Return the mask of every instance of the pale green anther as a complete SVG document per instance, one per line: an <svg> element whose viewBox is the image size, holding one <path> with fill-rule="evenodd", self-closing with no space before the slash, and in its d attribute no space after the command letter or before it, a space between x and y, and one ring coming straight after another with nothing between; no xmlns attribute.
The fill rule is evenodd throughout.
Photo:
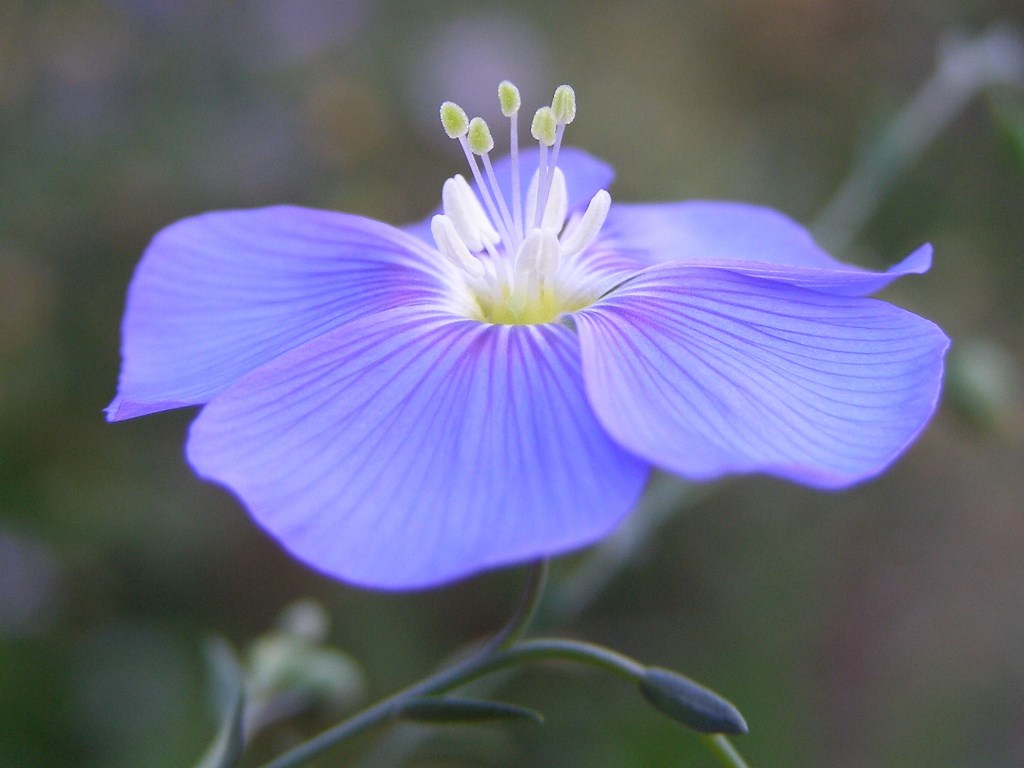
<svg viewBox="0 0 1024 768"><path fill-rule="evenodd" d="M552 109L558 124L566 124L570 123L574 120L576 113L576 102L574 90L571 86L563 84L555 90L552 102Z"/></svg>
<svg viewBox="0 0 1024 768"><path fill-rule="evenodd" d="M445 131L449 138L455 139L466 135L469 128L469 121L466 113L463 109L453 102L449 101L444 101L440 108L440 118Z"/></svg>
<svg viewBox="0 0 1024 768"><path fill-rule="evenodd" d="M478 155L482 155L487 153L494 147L494 142L488 126L482 118L476 117L470 121L468 129L468 141L471 151Z"/></svg>
<svg viewBox="0 0 1024 768"><path fill-rule="evenodd" d="M536 112L532 122L531 129L532 137L550 147L554 144L556 135L557 122L554 110L550 107L542 107Z"/></svg>
<svg viewBox="0 0 1024 768"><path fill-rule="evenodd" d="M519 111L521 103L520 92L514 84L507 80L500 82L498 89L498 94L502 112L505 117L510 117Z"/></svg>

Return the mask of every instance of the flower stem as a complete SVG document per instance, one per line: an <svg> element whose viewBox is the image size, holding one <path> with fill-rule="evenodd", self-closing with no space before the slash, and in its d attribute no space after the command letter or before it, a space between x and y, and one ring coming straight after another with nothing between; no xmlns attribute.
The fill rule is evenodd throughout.
<svg viewBox="0 0 1024 768"><path fill-rule="evenodd" d="M638 684L643 678L647 669L635 660L613 650L586 642L559 638L540 638L522 640L539 605L547 575L547 561L541 560L532 566L520 601L510 620L491 640L461 660L363 710L266 764L261 768L296 768L352 736L398 717L407 703L413 699L440 694L503 669L538 661L568 661L589 665ZM701 736L708 747L726 768L748 768L741 758L723 736Z"/></svg>
<svg viewBox="0 0 1024 768"><path fill-rule="evenodd" d="M584 642L558 639L539 639L522 642L504 650L491 650L490 644L466 659L385 699L331 728L289 752L266 764L262 768L295 768L353 735L395 717L409 700L445 692L462 684L504 668L527 662L545 660L565 660L588 664L636 682L642 676L644 668L636 661L611 650Z"/></svg>
<svg viewBox="0 0 1024 768"><path fill-rule="evenodd" d="M502 650L513 644L526 632L540 602L546 582L548 563L545 558L532 565L518 605L509 621L489 642L469 656L429 677L382 700L264 765L263 768L292 768L300 765L355 734L395 717L408 700L445 691L514 662L503 662L508 654Z"/></svg>
<svg viewBox="0 0 1024 768"><path fill-rule="evenodd" d="M830 248L842 250L853 240L876 210L893 180L914 163L978 92L997 84L1020 82L1024 74L1024 43L1005 28L997 26L975 37L951 43L941 49L937 66L933 74L895 117L887 129L863 157L813 222L812 229Z"/></svg>
<svg viewBox="0 0 1024 768"><path fill-rule="evenodd" d="M520 639L528 630L535 616L544 593L549 569L549 560L545 558L531 564L527 579L520 600L513 615L502 629L487 643L482 653L506 648Z"/></svg>
<svg viewBox="0 0 1024 768"><path fill-rule="evenodd" d="M485 663L480 674L485 674L507 667L534 661L557 660L572 661L589 665L624 678L632 682L638 682L643 676L645 667L631 658L610 649L586 642L555 638L539 638L521 642L497 654Z"/></svg>
<svg viewBox="0 0 1024 768"><path fill-rule="evenodd" d="M700 735L700 738L724 768L749 768L747 764L742 757L724 735L718 734L711 735Z"/></svg>

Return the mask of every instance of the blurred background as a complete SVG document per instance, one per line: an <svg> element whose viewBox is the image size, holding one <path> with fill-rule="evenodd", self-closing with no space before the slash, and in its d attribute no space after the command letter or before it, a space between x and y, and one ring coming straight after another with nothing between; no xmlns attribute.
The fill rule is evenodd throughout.
<svg viewBox="0 0 1024 768"><path fill-rule="evenodd" d="M722 198L769 204L820 230L842 259L879 268L929 240L937 252L932 273L900 281L885 297L938 322L955 341L943 407L926 434L884 478L835 496L756 476L693 489L661 477L629 530L606 548L556 562L549 616L564 632L610 645L650 663L677 669L725 694L744 712L752 733L735 742L753 767L1024 766L1024 267L1024 101L1020 88L994 86L970 101L903 172L891 141L873 150L958 36L1024 28L1020 0L735 0L731 2L403 2L380 0L54 0L0 0L0 766L191 766L215 734L202 647L213 633L244 650L297 598L315 598L332 620L328 638L362 666L367 702L418 678L456 648L499 627L514 605L523 574L514 568L422 594L380 594L330 582L286 557L226 494L195 479L183 461L183 436L193 412L174 412L108 426L101 411L115 393L123 296L139 255L157 229L197 211L285 202L356 212L398 224L419 219L437 204L441 183L465 163L437 122L437 104L450 97L501 129L494 89L507 76L520 85L528 115L563 81L575 85L580 111L566 138L617 167L613 198L632 201ZM530 669L504 685L502 696L546 712L547 724L445 729L409 742L363 740L318 765L353 764L384 766L712 766L712 759L689 733L655 713L627 685L594 672ZM341 717L350 702L319 707L256 738L246 765L254 765ZM825 210L827 202L857 166L881 180L878 211ZM1011 31L994 50L996 70L1017 54Z"/></svg>

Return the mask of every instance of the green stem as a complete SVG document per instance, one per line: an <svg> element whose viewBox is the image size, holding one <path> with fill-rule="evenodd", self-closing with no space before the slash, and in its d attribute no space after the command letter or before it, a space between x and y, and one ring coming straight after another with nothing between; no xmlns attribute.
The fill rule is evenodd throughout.
<svg viewBox="0 0 1024 768"><path fill-rule="evenodd" d="M610 649L586 642L555 638L540 638L521 642L486 661L480 674L486 674L507 667L530 662L560 660L585 664L619 676L636 683L644 676L645 667L631 658Z"/></svg>
<svg viewBox="0 0 1024 768"><path fill-rule="evenodd" d="M701 735L699 737L724 768L749 768L747 764L739 753L726 737L720 734L708 735Z"/></svg>
<svg viewBox="0 0 1024 768"><path fill-rule="evenodd" d="M529 662L547 660L564 660L588 664L636 682L643 675L644 667L635 661L614 651L584 642L559 639L538 639L522 642L503 650L493 650L489 645L462 661L381 701L333 727L287 753L264 765L263 768L295 768L344 740L364 730L392 719L399 714L405 703L411 699L443 693L470 681L501 669Z"/></svg>
<svg viewBox="0 0 1024 768"><path fill-rule="evenodd" d="M481 653L505 648L512 645L522 637L530 627L542 599L547 581L549 566L549 560L545 558L531 564L527 580L518 605L512 616L506 624L487 644Z"/></svg>
<svg viewBox="0 0 1024 768"><path fill-rule="evenodd" d="M410 700L443 693L500 670L531 662L559 660L589 665L636 683L643 679L646 668L634 660L616 651L586 642L556 638L521 639L528 628L542 597L547 573L547 561L538 561L532 567L520 601L509 622L488 642L470 655L448 667L380 701L266 764L262 768L294 768L305 763L348 738L370 728L396 718ZM742 759L722 736L701 736L709 747L726 768L748 768Z"/></svg>

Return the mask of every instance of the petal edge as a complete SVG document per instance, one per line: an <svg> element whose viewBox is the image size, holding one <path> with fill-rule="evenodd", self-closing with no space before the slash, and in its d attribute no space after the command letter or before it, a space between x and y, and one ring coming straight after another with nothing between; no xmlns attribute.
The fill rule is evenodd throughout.
<svg viewBox="0 0 1024 768"><path fill-rule="evenodd" d="M617 446L604 432L585 399L576 338L563 326L489 326L422 309L404 308L362 319L311 341L250 374L209 403L191 427L187 457L200 475L228 487L242 500L259 523L296 556L325 573L362 586L390 589L429 587L488 568L581 547L609 533L631 508L646 478L648 465Z"/></svg>
<svg viewBox="0 0 1024 768"><path fill-rule="evenodd" d="M885 470L921 432L937 405L947 338L933 323L875 299L834 296L718 270L666 265L650 269L578 315L588 396L604 426L621 444L657 465L698 480L738 472L767 472L820 488L837 488L863 481Z"/></svg>
<svg viewBox="0 0 1024 768"><path fill-rule="evenodd" d="M169 408L204 403L240 376L318 334L356 318L397 304L442 300L441 281L445 265L425 245L394 228L362 217L284 206L256 210L212 212L179 221L158 233L146 250L131 282L122 328L122 365L117 396L107 409L108 420L115 421Z"/></svg>

